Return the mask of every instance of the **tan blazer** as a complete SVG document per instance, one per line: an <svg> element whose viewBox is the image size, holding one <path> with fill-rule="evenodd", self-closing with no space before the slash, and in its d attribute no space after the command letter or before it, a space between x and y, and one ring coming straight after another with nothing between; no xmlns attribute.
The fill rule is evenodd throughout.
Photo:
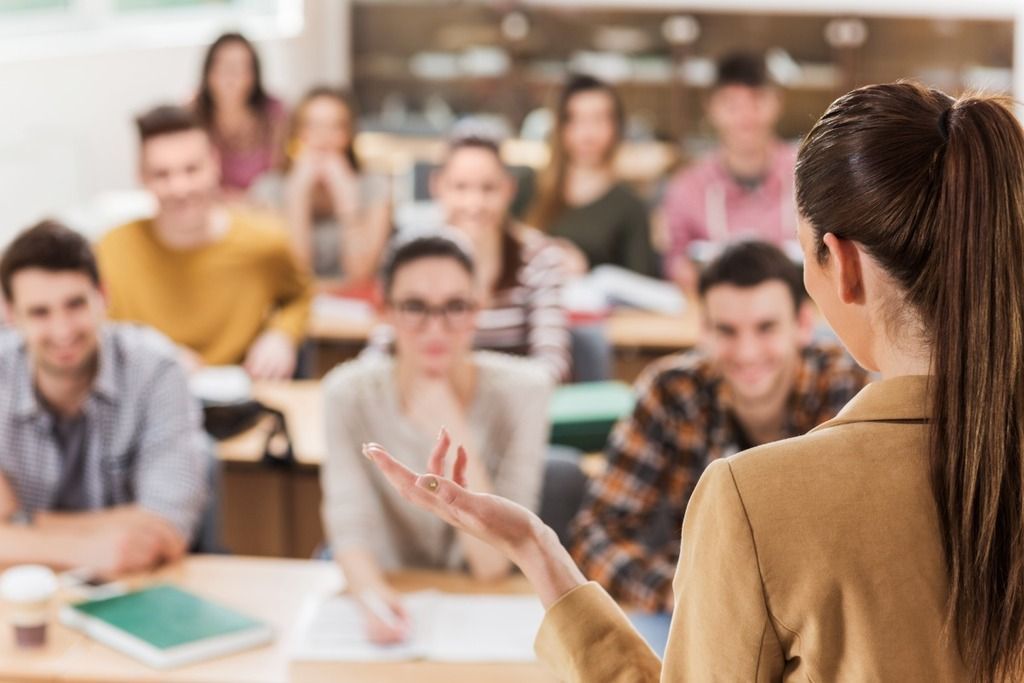
<svg viewBox="0 0 1024 683"><path fill-rule="evenodd" d="M612 601L594 582L569 592L549 609L535 643L538 654L565 680L593 683L609 681L867 681L926 682L970 680L969 671L943 629L948 586L926 454L926 376L896 378L868 385L833 419L804 436L766 445L711 464L700 481L685 516L681 555L674 582L676 604L663 666Z"/></svg>

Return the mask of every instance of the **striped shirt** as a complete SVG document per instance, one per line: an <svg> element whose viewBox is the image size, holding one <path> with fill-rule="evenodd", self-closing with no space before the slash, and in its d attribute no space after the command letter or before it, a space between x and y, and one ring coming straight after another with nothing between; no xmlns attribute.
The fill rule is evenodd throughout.
<svg viewBox="0 0 1024 683"><path fill-rule="evenodd" d="M57 434L54 416L39 399L31 378L31 364L21 335L13 330L0 332L0 404L0 473L9 481L22 509L30 513L62 507L58 498L77 500L77 510L92 510L135 503L170 521L187 539L194 535L206 497L207 441L201 425L200 407L189 391L186 373L177 360L177 350L165 337L148 328L122 324L106 324L101 331L97 373L82 411L84 442L78 477L61 487L67 466Z"/></svg>
<svg viewBox="0 0 1024 683"><path fill-rule="evenodd" d="M569 332L567 315L562 303L562 288L564 281L562 250L537 230L523 227L516 233L521 245L521 265L516 274L514 284L494 292L488 305L478 313L474 348L526 356L538 362L552 379L558 382L568 379L571 369ZM390 326L380 326L370 334L369 354L390 352L395 336Z"/></svg>
<svg viewBox="0 0 1024 683"><path fill-rule="evenodd" d="M633 414L615 426L606 449L607 468L600 478L592 480L581 508L572 524L571 553L586 576L602 584L614 598L632 607L653 611L669 611L673 604L672 581L679 557L681 524L691 494L704 469L713 461L752 447L730 407L731 390L708 358L698 350L661 358L646 369L635 385L637 400ZM783 434L787 437L799 436L831 418L867 383L867 375L841 348L814 344L802 351L800 364L786 408ZM659 523L661 513L668 516L670 535L659 547L649 547L650 530Z"/></svg>

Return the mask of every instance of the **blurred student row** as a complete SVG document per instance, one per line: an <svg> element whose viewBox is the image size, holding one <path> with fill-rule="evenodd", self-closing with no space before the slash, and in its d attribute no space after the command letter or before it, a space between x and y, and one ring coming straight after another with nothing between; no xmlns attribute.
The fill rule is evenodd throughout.
<svg viewBox="0 0 1024 683"><path fill-rule="evenodd" d="M182 347L190 365L243 364L255 378L283 378L294 373L297 349L305 333L313 290L309 277L342 281L345 291L367 291L396 232L388 178L363 171L354 147L357 118L344 93L329 87L314 88L290 110L263 89L256 51L243 37L230 33L214 43L207 55L197 96L188 106L159 106L138 117L141 183L156 199L156 216L111 230L97 243L112 317L154 325ZM655 278L665 277L694 292L697 261L707 261L708 249L740 237L755 237L782 246L796 235L792 182L794 149L774 135L782 97L769 80L762 57L738 54L722 58L716 87L707 100L708 116L719 136L722 148L666 180L663 201L652 206L616 177L614 163L627 115L614 88L586 75L572 78L559 97L549 164L532 187L517 183L499 157L500 144L470 118L458 125L429 184L436 215L417 214L415 229L445 226L464 236L478 263L481 289L478 346L534 357L559 381L607 377L607 346L592 330L572 328L564 303L564 287L597 266L610 265ZM659 255L652 246L651 216L665 227L664 252ZM390 334L382 328L370 341L375 348L386 348Z"/></svg>
<svg viewBox="0 0 1024 683"><path fill-rule="evenodd" d="M386 582L386 570L419 565L465 571L484 580L512 571L501 554L401 501L360 454L362 443L377 442L418 472L427 462L422 448L442 426L468 451L468 484L538 509L543 490L570 501L567 490L543 485L549 462L547 402L555 384L570 376L567 323L559 292L566 276L608 262L651 275L663 271L699 296L707 327L701 348L657 361L637 380L635 410L615 427L606 448L607 466L587 487L563 536L582 569L628 606L667 612L683 514L692 489L708 462L754 445L801 434L833 416L867 379L839 348L813 340L814 315L806 300L799 269L778 246L793 234L792 151L773 137L780 99L758 61L742 56L724 60L708 106L724 149L672 179L664 204L674 246L659 261L650 246L647 208L610 170L624 115L613 89L588 77L574 78L560 100L551 166L541 177L530 228L509 214L515 188L494 140L470 132L453 138L431 184L448 228L392 237L387 193L360 170L352 148L353 112L336 91L317 88L295 108L286 134L284 106L263 93L251 45L230 35L211 48L195 107L160 106L139 117L141 177L158 202L156 216L111 230L95 246L59 223L47 220L18 235L0 259L0 282L13 328L0 333L0 473L0 564L27 562L89 567L111 574L148 568L207 545L213 469L199 404L189 391L188 373L203 365L243 364L254 378L291 378L312 299L311 271L378 283L386 327L372 339L371 351L334 369L324 381L327 457L321 471L325 540L355 594L377 593L396 618L384 620L367 609L367 631L378 642L400 640L405 616L400 597ZM247 191L279 206L287 225L261 208L245 207L219 190L222 183L230 192ZM711 238L722 251L699 270L687 252L690 240Z"/></svg>

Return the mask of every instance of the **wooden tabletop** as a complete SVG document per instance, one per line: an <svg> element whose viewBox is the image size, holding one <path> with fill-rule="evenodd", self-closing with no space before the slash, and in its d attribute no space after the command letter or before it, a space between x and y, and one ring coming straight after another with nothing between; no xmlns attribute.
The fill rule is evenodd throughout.
<svg viewBox="0 0 1024 683"><path fill-rule="evenodd" d="M409 681L456 683L475 681L549 683L555 679L539 664L454 664L419 662L387 663L289 663L287 649L299 613L306 601L314 596L331 594L342 587L341 575L331 562L214 556L195 556L147 576L129 579L134 586L165 580L272 624L277 635L272 645L205 662L165 671L154 670L51 620L48 645L39 651L28 652L14 649L10 629L4 621L0 647L0 679L3 683L57 681L80 683L145 683L156 681L171 683L269 683L335 681L354 683ZM391 577L393 585L404 591L431 589L460 593L528 594L532 590L520 575L493 583L474 583L466 575L419 571L401 573ZM0 606L0 621L6 616L4 607Z"/></svg>
<svg viewBox="0 0 1024 683"><path fill-rule="evenodd" d="M5 624L0 644L0 681L72 681L80 683L147 683L151 681L190 683L282 683L288 680L287 639L305 600L313 595L326 594L340 587L340 574L331 562L213 556L194 556L147 576L128 579L134 585L167 581L267 622L274 627L277 637L271 645L218 659L165 671L157 671L61 625L52 618L48 645L37 653L13 649L10 633Z"/></svg>
<svg viewBox="0 0 1024 683"><path fill-rule="evenodd" d="M673 316L637 310L623 309L617 310L608 317L606 324L606 332L613 347L618 350L645 349L668 353L693 347L698 343L701 330L701 322L700 309L691 302L681 316Z"/></svg>

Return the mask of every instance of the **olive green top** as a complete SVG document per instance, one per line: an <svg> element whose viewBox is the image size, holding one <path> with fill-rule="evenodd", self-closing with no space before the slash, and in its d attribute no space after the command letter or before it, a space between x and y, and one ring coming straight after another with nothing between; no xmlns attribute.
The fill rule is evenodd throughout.
<svg viewBox="0 0 1024 683"><path fill-rule="evenodd" d="M620 183L614 185L602 196L590 203L568 208L550 225L548 231L551 236L566 239L575 244L586 256L591 268L604 264L616 265L644 275L660 277L660 269L658 260L651 245L649 220L647 206L625 185Z"/></svg>

